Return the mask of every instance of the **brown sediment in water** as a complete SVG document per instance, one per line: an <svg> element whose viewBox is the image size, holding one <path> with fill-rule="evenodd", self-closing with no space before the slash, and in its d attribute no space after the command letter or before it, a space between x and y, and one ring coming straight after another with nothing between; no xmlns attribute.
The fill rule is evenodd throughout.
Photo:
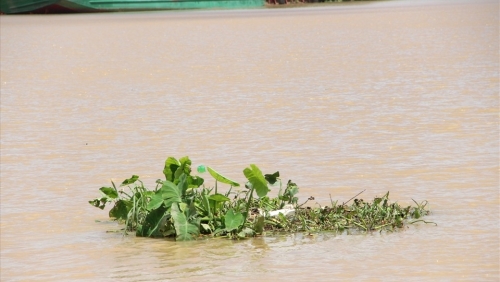
<svg viewBox="0 0 500 282"><path fill-rule="evenodd" d="M498 1L413 1L409 0L314 8L136 13L1 16L0 37L1 243L0 280L165 280L221 279L252 280L258 272L263 279L364 280L379 276L388 279L497 281L499 277L498 183ZM391 198L402 204L411 204L411 198L429 200L433 212L428 218L439 226L415 225L403 232L362 236L284 236L236 242L225 240L209 240L188 245L105 232L117 229L116 223L106 221L107 215L86 203L109 178L125 179L135 172L149 184L162 177L162 170L154 170L169 155L188 155L197 163L205 163L239 182L242 168L254 162L264 171L280 171L282 177L298 183L305 198L314 195L321 206L327 205L331 198L345 201L364 188L364 199L391 192Z"/></svg>

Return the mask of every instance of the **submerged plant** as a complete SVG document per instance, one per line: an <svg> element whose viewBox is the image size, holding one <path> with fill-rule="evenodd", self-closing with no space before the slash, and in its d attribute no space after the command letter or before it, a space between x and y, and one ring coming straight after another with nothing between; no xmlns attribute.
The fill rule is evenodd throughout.
<svg viewBox="0 0 500 282"><path fill-rule="evenodd" d="M205 188L203 178L191 175L191 161L187 156L178 160L170 156L165 162L164 170L165 180L158 179L154 190L147 189L137 175L123 181L118 189L113 181L111 187L100 187L101 197L88 202L94 206L104 210L107 204L114 204L109 213L110 218L125 224L124 232L135 232L137 236L150 237L172 237L180 241L194 240L202 236L224 236L235 239L255 236L268 232L304 232L357 230L364 231L394 231L402 228L407 224L418 222L430 223L420 219L429 213L426 201L419 203L415 201L416 206L401 207L398 203L390 203L388 191L384 196L375 198L371 203L356 198L351 205L347 205L351 200L341 204L331 201L331 206L319 207L301 207L306 203L298 204L299 187L289 179L283 192L279 172L264 175L256 165L252 164L242 171L248 181L243 190L232 191L233 186L239 188L240 184L220 174L210 167L198 167L199 172L207 171L216 180L214 189ZM270 189L268 184L274 185L277 181L280 187L277 197L271 199L268 195ZM217 182L230 185L229 191L223 194L217 192ZM315 198L310 197L306 202Z"/></svg>

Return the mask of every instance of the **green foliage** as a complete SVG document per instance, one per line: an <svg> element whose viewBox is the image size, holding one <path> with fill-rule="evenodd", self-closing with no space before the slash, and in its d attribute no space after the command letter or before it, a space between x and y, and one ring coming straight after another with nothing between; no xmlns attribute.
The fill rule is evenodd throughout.
<svg viewBox="0 0 500 282"><path fill-rule="evenodd" d="M259 197L263 197L266 196L269 191L266 180L259 168L255 165L251 164L249 168L245 168L243 172L245 176L249 181L253 188L256 192Z"/></svg>
<svg viewBox="0 0 500 282"><path fill-rule="evenodd" d="M140 177L136 175L132 175L132 177L128 179L125 179L120 186L124 186L132 184L136 182L139 178Z"/></svg>
<svg viewBox="0 0 500 282"><path fill-rule="evenodd" d="M222 202L229 201L231 200L227 197L221 194L213 194L215 195L211 195L207 198L215 202Z"/></svg>
<svg viewBox="0 0 500 282"><path fill-rule="evenodd" d="M173 203L179 203L183 201L183 190L184 192L183 186L185 186L185 178L184 176L184 181L180 182L177 186L173 183L169 181L165 181L164 180L163 185L159 191L164 201L164 204L166 208L170 208L171 207Z"/></svg>
<svg viewBox="0 0 500 282"><path fill-rule="evenodd" d="M239 230L240 226L244 223L244 219L243 214L234 212L233 209L229 209L224 218L225 228L226 232L231 232L235 230Z"/></svg>
<svg viewBox="0 0 500 282"><path fill-rule="evenodd" d="M190 175L191 171L191 165L192 163L188 156L180 158L179 161L173 157L168 157L165 163L163 173L165 176L166 180L176 184L180 183L180 175L186 175L186 181L189 188L197 188L201 186L204 182L203 178Z"/></svg>
<svg viewBox="0 0 500 282"><path fill-rule="evenodd" d="M171 213L175 228L176 232L176 239L180 241L184 241L193 240L199 233L199 227L191 222L188 221L188 219L183 211L181 211L178 204L173 204L171 207Z"/></svg>
<svg viewBox="0 0 500 282"><path fill-rule="evenodd" d="M109 187L103 187L99 189L106 197L110 199L114 199L118 198L118 191L117 193L116 189Z"/></svg>
<svg viewBox="0 0 500 282"><path fill-rule="evenodd" d="M279 180L279 171L276 172L272 174L265 174L264 177L268 183L269 182L272 186L273 185Z"/></svg>
<svg viewBox="0 0 500 282"><path fill-rule="evenodd" d="M216 180L222 183L228 184L232 186L236 187L240 186L240 184L224 176L223 176L214 170L210 167L207 166L206 168L212 177Z"/></svg>
<svg viewBox="0 0 500 282"><path fill-rule="evenodd" d="M109 216L110 218L114 218L117 220L126 220L128 215L128 213L130 206L128 201L120 200L118 200L115 204L113 208L109 211Z"/></svg>
<svg viewBox="0 0 500 282"><path fill-rule="evenodd" d="M169 216L166 213L166 207L162 206L148 213L147 214L144 219L136 230L136 236L153 237L161 237L162 235L160 231L160 228L165 219Z"/></svg>
<svg viewBox="0 0 500 282"><path fill-rule="evenodd" d="M169 181L174 182L174 177L175 173L180 166L180 164L178 160L172 157L168 157L166 161L165 162L163 173L165 176L167 181Z"/></svg>
<svg viewBox="0 0 500 282"><path fill-rule="evenodd" d="M263 175L259 168L253 164L243 170L243 174L248 180L246 187L250 190L229 191L223 195L203 186L203 178L191 176L191 161L187 156L178 160L170 156L166 161L163 172L166 180L158 180L155 190L147 189L137 175L123 181L119 192L112 181L112 187L100 187L101 197L88 202L94 206L103 210L108 203L114 203L109 212L109 217L125 224L125 232L134 231L137 236L152 237L173 237L179 241L195 240L200 236L224 236L234 239L256 236L268 232L305 232L359 230L363 232L378 231L395 231L403 227L408 223L426 222L421 218L429 213L426 200L420 203L414 201L416 206L402 207L396 203L390 202L388 193L369 202L365 202L361 199L354 199L353 204L331 202L331 206L301 208L305 203L298 205L299 187L289 179L282 194L279 172ZM207 167L211 175L219 182L237 187L239 184L219 174L214 170ZM279 182L280 190L277 197L270 198L268 183L272 185ZM252 197L255 190L258 198ZM294 212L285 216L290 210ZM311 197L305 201L315 199Z"/></svg>
<svg viewBox="0 0 500 282"><path fill-rule="evenodd" d="M280 197L279 195L279 199L283 201L283 205L284 203L289 204L297 204L299 198L294 196L299 193L298 192L299 189L297 185L289 180L287 184L287 186L284 192Z"/></svg>

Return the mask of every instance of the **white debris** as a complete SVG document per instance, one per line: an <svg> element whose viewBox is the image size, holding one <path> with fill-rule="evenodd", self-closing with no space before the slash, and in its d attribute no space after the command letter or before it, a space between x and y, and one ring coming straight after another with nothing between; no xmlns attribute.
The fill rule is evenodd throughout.
<svg viewBox="0 0 500 282"><path fill-rule="evenodd" d="M273 217L277 216L281 213L285 216L292 216L295 214L295 210L293 207L293 205L285 205L283 208L283 209L272 211L269 212L269 216Z"/></svg>

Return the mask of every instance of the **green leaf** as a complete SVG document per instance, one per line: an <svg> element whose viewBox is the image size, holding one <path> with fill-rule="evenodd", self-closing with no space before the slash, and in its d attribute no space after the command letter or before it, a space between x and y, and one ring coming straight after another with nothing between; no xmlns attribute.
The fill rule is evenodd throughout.
<svg viewBox="0 0 500 282"><path fill-rule="evenodd" d="M191 161L188 156L180 158L179 163L180 161L180 167L175 171L174 175L175 179L178 179L183 173L187 175L190 175L191 169Z"/></svg>
<svg viewBox="0 0 500 282"><path fill-rule="evenodd" d="M124 186L127 185L132 184L139 179L139 176L135 175L132 175L132 177L128 179L124 180L120 186Z"/></svg>
<svg viewBox="0 0 500 282"><path fill-rule="evenodd" d="M272 174L265 174L265 178L271 185L275 184L280 175L279 176L279 171L276 172Z"/></svg>
<svg viewBox="0 0 500 282"><path fill-rule="evenodd" d="M126 220L128 215L129 209L127 203L123 200L118 200L115 204L113 208L109 211L109 216L110 218L114 218L117 220Z"/></svg>
<svg viewBox="0 0 500 282"><path fill-rule="evenodd" d="M146 197L150 198L156 194L158 192L152 191L145 191L141 192L144 197Z"/></svg>
<svg viewBox="0 0 500 282"><path fill-rule="evenodd" d="M162 236L160 231L161 225L165 223L166 213L166 208L162 206L152 211L147 214L142 225L137 229L136 234L137 236L158 237Z"/></svg>
<svg viewBox="0 0 500 282"><path fill-rule="evenodd" d="M204 182L204 179L200 177L190 175L190 176L187 177L188 187L189 188L197 188L201 186Z"/></svg>
<svg viewBox="0 0 500 282"><path fill-rule="evenodd" d="M238 230L239 228L243 223L244 219L243 214L239 213L234 213L233 209L230 209L226 214L224 219L225 223L225 228L227 232L230 232L234 230Z"/></svg>
<svg viewBox="0 0 500 282"><path fill-rule="evenodd" d="M95 199L91 201L87 201L90 202L88 203L95 207L102 209L105 207L105 203L104 205L101 205L101 203L100 199Z"/></svg>
<svg viewBox="0 0 500 282"><path fill-rule="evenodd" d="M266 196L269 191L269 189L267 185L267 182L259 168L254 164L250 164L250 168L245 168L243 172L245 176L249 181L252 185L253 187L256 191L258 196L262 197Z"/></svg>
<svg viewBox="0 0 500 282"><path fill-rule="evenodd" d="M115 199L118 198L118 194L116 190L114 188L110 187L101 187L99 190L107 197L111 199Z"/></svg>
<svg viewBox="0 0 500 282"><path fill-rule="evenodd" d="M174 203L182 202L181 192L177 186L171 182L169 181L164 181L162 186L160 189L162 197L164 200L166 208L169 208Z"/></svg>
<svg viewBox="0 0 500 282"><path fill-rule="evenodd" d="M181 174L179 178L178 188L181 193L181 197L184 197L188 188L187 178L186 174Z"/></svg>
<svg viewBox="0 0 500 282"><path fill-rule="evenodd" d="M229 201L231 200L227 197L221 194L212 194L214 195L210 195L208 199L211 200L215 201L216 202L222 202Z"/></svg>
<svg viewBox="0 0 500 282"><path fill-rule="evenodd" d="M168 157L166 161L165 162L163 173L165 176L167 181L175 182L174 181L174 174L177 169L180 165L180 164L176 159L172 157Z"/></svg>
<svg viewBox="0 0 500 282"><path fill-rule="evenodd" d="M207 166L206 168L213 178L219 182L231 185L232 186L236 187L240 186L240 184L223 176L211 168Z"/></svg>
<svg viewBox="0 0 500 282"><path fill-rule="evenodd" d="M164 225L166 216L165 211L162 207L162 209L157 209L153 211L147 216L145 221L149 224L147 225L153 226L153 227L149 229L149 231L147 235L149 237L162 237L162 235L160 231L161 227L161 225Z"/></svg>
<svg viewBox="0 0 500 282"><path fill-rule="evenodd" d="M205 215L209 216L211 219L213 215L212 215L210 206L208 197L207 192L206 190L203 190L201 194L201 205L204 211Z"/></svg>
<svg viewBox="0 0 500 282"><path fill-rule="evenodd" d="M173 204L171 208L171 214L174 221L174 225L177 235L176 240L180 241L184 241L193 240L193 236L199 234L199 227L189 222L188 221L184 213L179 210L178 204Z"/></svg>
<svg viewBox="0 0 500 282"><path fill-rule="evenodd" d="M160 189L156 194L151 197L150 201L147 206L147 210L151 211L156 209L159 208L164 201L163 195L162 194Z"/></svg>

